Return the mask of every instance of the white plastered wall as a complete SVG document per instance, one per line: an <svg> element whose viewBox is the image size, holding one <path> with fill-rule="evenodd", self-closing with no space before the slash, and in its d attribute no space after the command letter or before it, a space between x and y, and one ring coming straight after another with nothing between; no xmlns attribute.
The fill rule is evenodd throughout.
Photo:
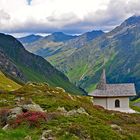
<svg viewBox="0 0 140 140"><path fill-rule="evenodd" d="M114 110L122 111L125 110L129 110L129 98L127 97L120 97L116 98L107 98L107 104L108 102L107 107L107 109ZM117 107L116 109L115 104L115 100L119 100L120 102L120 107Z"/></svg>
<svg viewBox="0 0 140 140"><path fill-rule="evenodd" d="M107 109L106 104L106 98L95 98L94 96L93 101L94 105L99 105L105 108L106 109Z"/></svg>
<svg viewBox="0 0 140 140"><path fill-rule="evenodd" d="M95 98L94 96L93 101L94 105L99 105L105 108L105 109L114 110L120 111L124 112L129 110L130 109L129 106L129 98L127 97L120 97L116 98L118 97L112 98L107 97L109 98ZM117 98L120 102L120 107L118 108L115 107L115 100L117 100Z"/></svg>

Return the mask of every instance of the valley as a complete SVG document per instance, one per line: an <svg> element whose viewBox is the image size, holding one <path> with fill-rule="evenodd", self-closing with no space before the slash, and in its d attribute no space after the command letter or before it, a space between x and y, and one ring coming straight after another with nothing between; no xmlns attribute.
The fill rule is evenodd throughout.
<svg viewBox="0 0 140 140"><path fill-rule="evenodd" d="M51 64L41 57L28 52L25 49L21 43L13 37L9 35L1 34L0 35L0 51L3 53L0 53L0 63L1 61L0 67L1 65L0 69L2 70L8 75L12 78L21 83L25 83L29 81L38 82L46 82L53 86L58 86L62 87L71 93L76 94L85 94L85 92L81 89L80 89L70 82L68 78L61 72L54 68Z"/></svg>
<svg viewBox="0 0 140 140"><path fill-rule="evenodd" d="M28 50L43 57L48 60L51 64L64 73L69 78L71 82L83 88L88 92L92 91L95 87L96 84L99 79L99 75L100 75L103 67L106 67L107 73L107 78L110 83L122 82L125 83L130 82L135 83L137 92L139 92L140 87L139 83L139 33L139 29L140 16L132 16L124 21L123 23L111 31L107 33L103 33L102 31L93 31L79 36L73 39L66 41L62 42L56 41L51 42L45 39L45 38L33 43L26 44L25 47Z"/></svg>
<svg viewBox="0 0 140 140"><path fill-rule="evenodd" d="M7 1L0 0L0 94L0 140L140 140L140 47L140 3L136 0L130 0L126 1L122 0L117 1L107 0L84 0L80 1L66 0L48 0L44 1L38 0L5 0Z"/></svg>

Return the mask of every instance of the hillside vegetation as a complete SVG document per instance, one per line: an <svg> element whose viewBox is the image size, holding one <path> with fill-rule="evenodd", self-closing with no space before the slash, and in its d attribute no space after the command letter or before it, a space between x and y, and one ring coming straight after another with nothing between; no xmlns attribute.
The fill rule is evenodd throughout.
<svg viewBox="0 0 140 140"><path fill-rule="evenodd" d="M140 52L140 39L139 41L140 33L140 17L138 16L133 16L126 20L119 26L114 29L108 33L105 34L88 43L83 47L79 49L75 52L58 66L58 69L64 71L66 75L70 76L71 81L74 83L76 82L79 85L84 88L88 91L90 91L94 89L95 83L97 83L99 79L99 77L104 66L106 67L107 75L107 79L109 83L135 83L137 92L139 92L140 88L140 68L139 64ZM76 78L74 74L78 71L81 71L80 75ZM82 66L87 66L86 70L82 69L85 68Z"/></svg>
<svg viewBox="0 0 140 140"><path fill-rule="evenodd" d="M79 86L85 89L89 92L95 88L95 85L98 81L102 70L105 65L107 73L107 78L108 82L113 83L135 83L137 92L139 92L140 90L140 59L140 16L132 16L124 21L123 23L108 33L104 33L100 31L95 31L81 35L74 39L72 39L62 43L58 42L52 45L49 45L49 42L44 39L27 46L26 48L34 53L41 55L54 65L58 69L64 73L69 77L70 81Z"/></svg>
<svg viewBox="0 0 140 140"><path fill-rule="evenodd" d="M6 128L0 129L0 139L7 140L21 140L26 139L37 140L42 138L60 140L122 140L140 140L140 134L139 132L140 128L140 114L129 114L105 110L98 106L94 106L91 98L84 96L76 96L66 93L63 89L59 88L54 88L46 84L28 83L23 87L16 91L12 92L6 92L0 95L1 102L0 103L0 114L1 128L8 123L10 125ZM8 119L2 119L4 112L8 112Z"/></svg>
<svg viewBox="0 0 140 140"><path fill-rule="evenodd" d="M0 35L0 70L2 70L8 75L15 78L20 81L25 83L29 81L42 82L46 82L53 86L58 86L62 87L67 91L73 94L84 94L85 92L79 88L74 85L75 84L70 83L69 79L61 72L54 68L51 64L41 57L28 52L29 51L26 51L21 43L13 37L9 35L1 34Z"/></svg>
<svg viewBox="0 0 140 140"><path fill-rule="evenodd" d="M21 87L21 86L12 80L8 78L0 71L0 90L6 90L10 91L15 90Z"/></svg>

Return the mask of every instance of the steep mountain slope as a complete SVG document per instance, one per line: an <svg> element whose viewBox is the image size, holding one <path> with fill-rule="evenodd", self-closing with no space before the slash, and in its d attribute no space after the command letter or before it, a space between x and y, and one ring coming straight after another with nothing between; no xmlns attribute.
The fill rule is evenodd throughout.
<svg viewBox="0 0 140 140"><path fill-rule="evenodd" d="M84 88L85 88L89 91L93 89L95 85L93 83L97 82L105 61L105 66L107 70L107 78L109 82L135 82L137 91L139 91L140 89L140 54L140 17L138 16L134 16L132 17L131 17L125 21L119 26L110 32L105 34L100 37L99 37L92 42L86 44L86 46L79 49L75 52L63 62L64 63L59 64L58 69L65 72L71 80L71 81L76 82Z"/></svg>
<svg viewBox="0 0 140 140"><path fill-rule="evenodd" d="M21 86L14 81L7 77L0 71L0 91L4 90L13 91L11 90L16 90L21 87Z"/></svg>
<svg viewBox="0 0 140 140"><path fill-rule="evenodd" d="M18 67L13 63L11 59L9 59L7 55L6 56L4 52L0 50L0 70L4 72L6 74L8 75L6 76L10 76L10 78L17 80L19 79L24 82L26 82L26 79Z"/></svg>
<svg viewBox="0 0 140 140"><path fill-rule="evenodd" d="M24 36L26 37L16 38L23 44L25 44L32 43L39 40L39 39L44 38L42 36L38 35L31 34L33 35Z"/></svg>
<svg viewBox="0 0 140 140"><path fill-rule="evenodd" d="M69 82L68 78L62 73L57 70L49 63L46 60L39 56L32 54L25 50L21 43L18 41L13 37L8 35L0 34L0 49L4 54L4 55L8 57L9 58L5 60L8 61L7 67L5 68L4 68L6 65L3 64L1 68L7 74L11 76L13 76L13 69L15 70L14 75L17 75L16 79L23 81L30 81L47 82L52 85L54 86L58 86L62 87L66 90L74 94L80 94L82 91ZM9 62L11 67L13 67L8 71L5 70L7 69ZM3 59L2 58L0 62L3 63ZM11 62L13 65L11 66ZM20 72L16 71L19 70ZM23 79L22 77L23 75Z"/></svg>
<svg viewBox="0 0 140 140"><path fill-rule="evenodd" d="M75 48L80 48L86 44L86 43L91 41L100 36L104 34L104 32L100 30L92 30L94 31L83 33L85 34L80 35L76 38L67 42L66 41L66 46L69 45L67 46L71 46Z"/></svg>
<svg viewBox="0 0 140 140"><path fill-rule="evenodd" d="M7 140L16 140L31 139L35 140L44 139L67 140L139 140L140 136L139 129L140 131L140 114L129 114L112 111L105 110L98 106L94 106L92 101L90 97L84 96L74 96L67 93L63 91L63 89L51 87L46 84L29 83L24 86L18 90L10 93L0 94L0 139ZM6 128L4 127L6 124L10 124Z"/></svg>

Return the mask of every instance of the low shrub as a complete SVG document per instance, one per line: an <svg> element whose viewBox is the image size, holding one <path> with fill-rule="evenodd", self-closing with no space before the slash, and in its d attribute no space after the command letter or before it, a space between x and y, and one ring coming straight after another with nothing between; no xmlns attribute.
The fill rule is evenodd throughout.
<svg viewBox="0 0 140 140"><path fill-rule="evenodd" d="M33 127L39 127L41 123L45 121L46 122L47 121L47 117L46 113L42 112L33 112L30 111L17 115L17 117L13 124L18 125L26 123L28 126Z"/></svg>

